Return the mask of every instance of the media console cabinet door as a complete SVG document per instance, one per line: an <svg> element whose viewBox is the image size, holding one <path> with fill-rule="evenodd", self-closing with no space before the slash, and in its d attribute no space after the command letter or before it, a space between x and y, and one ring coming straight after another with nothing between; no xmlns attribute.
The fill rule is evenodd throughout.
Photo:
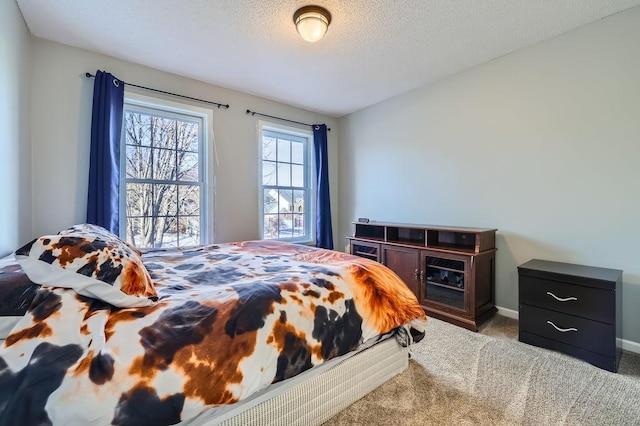
<svg viewBox="0 0 640 426"><path fill-rule="evenodd" d="M469 256L450 254L440 252L423 250L422 255L423 284L422 289L424 302L445 311L460 312L469 315L469 294L472 288L471 272L469 268L470 260Z"/></svg>
<svg viewBox="0 0 640 426"><path fill-rule="evenodd" d="M421 300L419 280L420 272L420 251L421 250L382 244L382 263L397 274L405 283L420 301Z"/></svg>

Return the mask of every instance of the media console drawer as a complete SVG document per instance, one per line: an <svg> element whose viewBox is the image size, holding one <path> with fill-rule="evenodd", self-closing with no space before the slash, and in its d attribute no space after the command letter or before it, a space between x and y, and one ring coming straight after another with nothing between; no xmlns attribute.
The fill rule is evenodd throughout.
<svg viewBox="0 0 640 426"><path fill-rule="evenodd" d="M616 371L621 353L620 341L622 337L621 310L622 286L622 270L601 268L534 259L518 267L519 287L519 339L523 342L564 352L611 371Z"/></svg>

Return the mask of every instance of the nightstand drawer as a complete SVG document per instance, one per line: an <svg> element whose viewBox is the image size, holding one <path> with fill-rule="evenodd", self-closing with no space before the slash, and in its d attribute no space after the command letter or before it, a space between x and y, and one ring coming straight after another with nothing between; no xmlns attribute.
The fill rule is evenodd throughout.
<svg viewBox="0 0 640 426"><path fill-rule="evenodd" d="M613 325L603 323L560 313L527 305L520 305L519 326L520 330L593 352L609 357L615 357L616 346L615 341L615 329Z"/></svg>
<svg viewBox="0 0 640 426"><path fill-rule="evenodd" d="M519 299L521 304L531 305L610 324L614 321L616 304L615 292L591 287L582 286L522 275L519 279Z"/></svg>
<svg viewBox="0 0 640 426"><path fill-rule="evenodd" d="M519 332L519 340L524 343L561 352L576 357L592 364L593 365L607 370L613 372L617 372L617 363L618 359L615 357L609 357L560 342L533 334L522 331Z"/></svg>

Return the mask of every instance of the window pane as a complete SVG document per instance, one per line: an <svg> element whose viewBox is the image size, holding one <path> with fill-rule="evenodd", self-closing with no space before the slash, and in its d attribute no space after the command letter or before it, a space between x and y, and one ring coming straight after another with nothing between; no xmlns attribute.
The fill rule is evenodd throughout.
<svg viewBox="0 0 640 426"><path fill-rule="evenodd" d="M160 180L168 180L172 181L176 180L176 150L160 149L153 149L153 174L152 172L153 179Z"/></svg>
<svg viewBox="0 0 640 426"><path fill-rule="evenodd" d="M199 217L195 216L189 217L179 217L178 234L178 244L180 247L200 245L200 221Z"/></svg>
<svg viewBox="0 0 640 426"><path fill-rule="evenodd" d="M179 207L178 212L179 216L190 215L200 215L200 187L193 185L182 185L178 187L178 193Z"/></svg>
<svg viewBox="0 0 640 426"><path fill-rule="evenodd" d="M175 135L175 120L156 117L152 117L151 122L152 127L151 130L152 140L153 146L157 148L174 149L176 148Z"/></svg>
<svg viewBox="0 0 640 426"><path fill-rule="evenodd" d="M278 214L268 214L264 216L263 235L265 239L271 239L278 238Z"/></svg>
<svg viewBox="0 0 640 426"><path fill-rule="evenodd" d="M168 216L175 216L177 212L177 206L178 198L177 185L163 184L154 184L154 195L152 203L152 211L157 215Z"/></svg>
<svg viewBox="0 0 640 426"><path fill-rule="evenodd" d="M142 219L138 218L133 218L127 217L125 225L125 240L129 243L137 247L142 247L141 242L141 236L143 232L142 225Z"/></svg>
<svg viewBox="0 0 640 426"><path fill-rule="evenodd" d="M292 141L292 156L291 161L292 163L303 164L304 162L304 144L300 142Z"/></svg>
<svg viewBox="0 0 640 426"><path fill-rule="evenodd" d="M143 216L152 214L151 208L152 206L151 202L153 198L152 185L148 184L128 183L126 185L126 216Z"/></svg>
<svg viewBox="0 0 640 426"><path fill-rule="evenodd" d="M292 212L293 205L293 199L292 197L293 191L289 190L278 190L279 198L279 204L278 211L281 213L285 213Z"/></svg>
<svg viewBox="0 0 640 426"><path fill-rule="evenodd" d="M277 161L282 162L291 162L291 154L290 149L291 151L290 141L281 139L278 139L278 144Z"/></svg>
<svg viewBox="0 0 640 426"><path fill-rule="evenodd" d="M177 247L177 234L176 230L177 226L177 221L175 216L160 216L155 218L154 219L154 223L155 233L153 233L151 242L150 243L150 247L165 247L169 246L173 247Z"/></svg>
<svg viewBox="0 0 640 426"><path fill-rule="evenodd" d="M269 214L278 213L278 191L274 189L264 189L264 194L263 198L264 206L264 213Z"/></svg>
<svg viewBox="0 0 640 426"><path fill-rule="evenodd" d="M281 214L279 224L279 238L289 238L293 236L293 214Z"/></svg>
<svg viewBox="0 0 640 426"><path fill-rule="evenodd" d="M276 185L277 181L276 180L276 163L269 161L263 161L262 168L263 175L263 179L262 184L265 185Z"/></svg>
<svg viewBox="0 0 640 426"><path fill-rule="evenodd" d="M142 147L138 145L134 146L128 145L126 147L126 157L125 162L126 178L139 179L151 179L151 149L149 148Z"/></svg>
<svg viewBox="0 0 640 426"><path fill-rule="evenodd" d="M177 149L195 152L199 151L199 123L179 120L176 123L177 145Z"/></svg>
<svg viewBox="0 0 640 426"><path fill-rule="evenodd" d="M177 153L178 167L178 173L177 180L184 181L198 181L199 177L199 158L197 153L193 153L189 152L180 151Z"/></svg>
<svg viewBox="0 0 640 426"><path fill-rule="evenodd" d="M291 186L296 187L304 187L304 167L301 165L295 165L295 164L291 166L292 172L292 177Z"/></svg>
<svg viewBox="0 0 640 426"><path fill-rule="evenodd" d="M131 218L127 218L127 227L126 231L127 241L133 244L137 247L146 248L160 247L166 245L166 241L171 241L165 239L165 229L171 225L171 221L176 218L158 217L146 216L148 217Z"/></svg>
<svg viewBox="0 0 640 426"><path fill-rule="evenodd" d="M276 138L264 136L263 138L262 159L267 160L276 161Z"/></svg>
<svg viewBox="0 0 640 426"><path fill-rule="evenodd" d="M151 124L151 118L149 115L145 114L130 112L126 112L124 120L125 136L125 143L127 144L149 146L151 145L151 138L150 134Z"/></svg>
<svg viewBox="0 0 640 426"><path fill-rule="evenodd" d="M294 212L297 213L306 213L305 206L305 191L301 190L294 190L293 192L294 208Z"/></svg>
<svg viewBox="0 0 640 426"><path fill-rule="evenodd" d="M293 217L293 236L296 237L305 236L304 215L302 214L294 214Z"/></svg>
<svg viewBox="0 0 640 426"><path fill-rule="evenodd" d="M291 165L287 163L277 163L277 186L291 186Z"/></svg>

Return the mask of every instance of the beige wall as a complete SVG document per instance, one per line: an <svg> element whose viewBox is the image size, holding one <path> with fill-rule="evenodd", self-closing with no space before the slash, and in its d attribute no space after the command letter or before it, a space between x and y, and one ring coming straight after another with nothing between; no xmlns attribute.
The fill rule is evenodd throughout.
<svg viewBox="0 0 640 426"><path fill-rule="evenodd" d="M232 105L229 110L213 108L213 127L219 163L216 167L214 234L217 242L253 239L259 238L258 193L258 154L257 123L260 118L244 114L248 109L307 123L327 123L334 131L329 132L330 174L334 221L337 221L337 172L337 120L321 115L257 97L225 89L128 62L45 40L34 38L32 103L33 189L33 235L39 235L55 231L85 220L93 81L84 77L85 72L95 73L97 69L108 71L125 81L154 88Z"/></svg>
<svg viewBox="0 0 640 426"><path fill-rule="evenodd" d="M352 233L350 222L360 216L386 221L499 228L495 301L501 307L518 310L517 265L534 257L624 270L623 330L625 339L640 342L640 168L640 6L497 59L433 85L393 98L340 119L340 235Z"/></svg>
<svg viewBox="0 0 640 426"><path fill-rule="evenodd" d="M0 192L0 257L12 252L31 237L31 198L30 127L29 110L31 66L31 38L15 1L0 1L0 158L2 162L0 169L0 181L2 185Z"/></svg>

